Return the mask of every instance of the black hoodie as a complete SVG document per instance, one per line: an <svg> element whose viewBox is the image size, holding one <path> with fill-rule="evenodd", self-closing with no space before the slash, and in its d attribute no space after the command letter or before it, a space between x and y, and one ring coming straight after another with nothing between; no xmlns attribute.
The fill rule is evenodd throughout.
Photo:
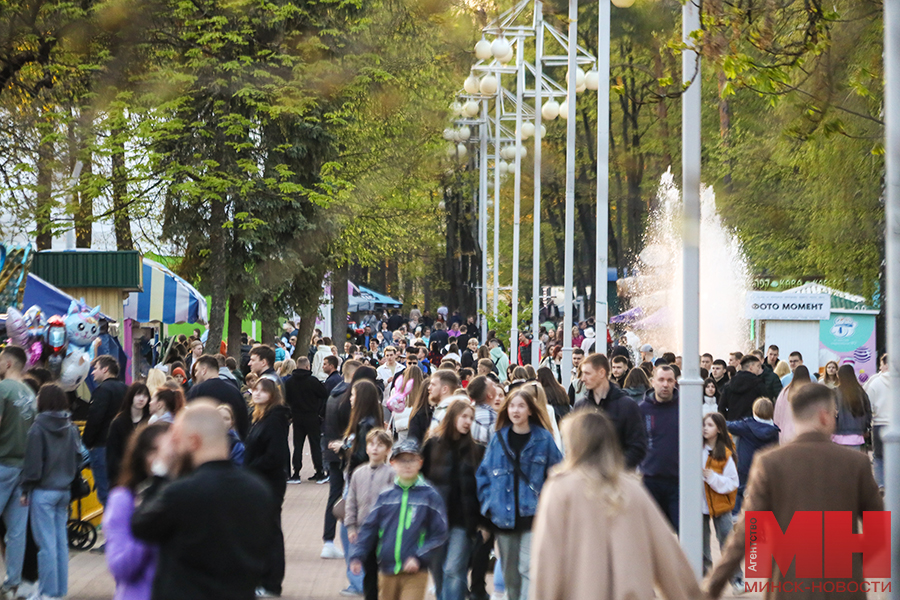
<svg viewBox="0 0 900 600"><path fill-rule="evenodd" d="M48 490L69 490L76 475L79 462L79 432L71 422L67 410L38 413L32 426L28 431L23 469L21 474L23 491L27 493L36 488Z"/></svg>
<svg viewBox="0 0 900 600"><path fill-rule="evenodd" d="M718 405L718 411L729 421L735 421L752 416L752 406L754 401L761 397L767 397L767 391L763 378L748 371L738 371L735 375L722 390Z"/></svg>
<svg viewBox="0 0 900 600"><path fill-rule="evenodd" d="M311 413L319 415L324 418L325 414L325 405L329 395L323 383L313 375L311 370L297 368L285 382L285 401L293 413Z"/></svg>

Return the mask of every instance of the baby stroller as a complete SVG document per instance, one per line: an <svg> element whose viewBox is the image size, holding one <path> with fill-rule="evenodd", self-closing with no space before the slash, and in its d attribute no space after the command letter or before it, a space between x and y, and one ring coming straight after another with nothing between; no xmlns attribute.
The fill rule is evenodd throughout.
<svg viewBox="0 0 900 600"><path fill-rule="evenodd" d="M82 500L91 495L92 491L90 481L85 476L85 471L89 462L89 454L82 446L80 470L73 481L71 488L71 499L69 507L69 517L67 524L68 544L70 548L78 550L89 550L96 544L98 533L96 527L88 520L83 518ZM89 471L86 476L90 477Z"/></svg>

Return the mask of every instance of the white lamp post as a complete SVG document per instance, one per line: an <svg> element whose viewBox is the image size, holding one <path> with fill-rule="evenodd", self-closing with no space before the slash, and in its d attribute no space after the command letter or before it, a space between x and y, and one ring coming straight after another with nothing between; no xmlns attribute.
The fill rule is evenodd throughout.
<svg viewBox="0 0 900 600"><path fill-rule="evenodd" d="M540 278L540 238L541 216L541 173L542 115L543 109L541 105L542 98L543 72L542 68L543 54L543 31L542 4L541 0L535 0L534 9L534 19L536 27L535 74L535 120L532 128L535 135L534 144L534 195L533 218L533 262L532 285L532 326L531 361L532 365L537 366L540 360L540 321L539 317L541 293Z"/></svg>
<svg viewBox="0 0 900 600"><path fill-rule="evenodd" d="M691 84L682 96L683 246L683 377L680 384L679 427L679 458L680 542L697 578L702 576L702 490L701 463L697 460L696 441L701 438L702 408L702 383L699 370L699 290L701 147L700 127L701 123L700 62L691 33L701 28L699 9L694 0L688 0L683 7L683 41L688 47L682 54L683 81Z"/></svg>
<svg viewBox="0 0 900 600"><path fill-rule="evenodd" d="M567 389L571 380L572 360L573 293L575 184L575 149L576 127L575 117L576 77L578 0L569 0L568 57L568 73L567 84L568 98L573 100L566 105L567 131L565 201L565 237L564 260L564 339L562 355L562 386Z"/></svg>
<svg viewBox="0 0 900 600"><path fill-rule="evenodd" d="M884 103L885 125L885 155L886 177L885 191L886 231L886 282L885 299L886 303L889 370L891 374L891 418L888 431L884 433L886 509L892 511L892 540L894 550L892 554L892 574L900 573L900 517L900 421L900 390L897 382L900 377L900 0L884 0L884 26L885 98ZM900 585L893 585L890 598L900 600Z"/></svg>
<svg viewBox="0 0 900 600"><path fill-rule="evenodd" d="M516 45L516 68L517 72L516 95L516 116L514 156L514 197L512 279L511 304L510 357L518 359L518 288L519 284L520 236L521 182L521 163L524 153L522 143L522 106L525 83L524 50L524 41L523 37L518 37Z"/></svg>

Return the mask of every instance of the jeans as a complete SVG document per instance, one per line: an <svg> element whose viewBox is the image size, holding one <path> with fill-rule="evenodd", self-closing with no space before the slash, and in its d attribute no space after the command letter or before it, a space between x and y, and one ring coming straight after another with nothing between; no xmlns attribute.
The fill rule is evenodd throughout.
<svg viewBox="0 0 900 600"><path fill-rule="evenodd" d="M712 564L710 536L711 538L710 523L712 519L720 551L724 549L727 538L732 533L734 520L730 511L715 517L708 515L703 515L703 564L704 576ZM738 566L732 580L736 580L742 577L742 571Z"/></svg>
<svg viewBox="0 0 900 600"><path fill-rule="evenodd" d="M29 507L21 505L22 488L19 482L22 468L0 465L0 504L3 520L6 527L6 534L4 538L6 547L6 578L4 584L11 587L21 584L26 541Z"/></svg>
<svg viewBox="0 0 900 600"><path fill-rule="evenodd" d="M644 485L650 493L677 533L679 529L679 482L677 478L657 477L648 477L644 476L643 481Z"/></svg>
<svg viewBox="0 0 900 600"><path fill-rule="evenodd" d="M449 531L448 542L435 552L432 556L430 570L435 587L435 595L438 600L465 600L467 589L467 577L469 561L474 543L464 527L452 527Z"/></svg>
<svg viewBox="0 0 900 600"><path fill-rule="evenodd" d="M337 521L332 513L332 509L337 500L341 498L343 493L344 481L343 471L341 469L340 461L331 461L327 463L329 478L329 495L325 511L323 541L325 542L334 541L335 537ZM347 547L345 544L344 549L346 554Z"/></svg>
<svg viewBox="0 0 900 600"><path fill-rule="evenodd" d="M294 412L292 416L293 428L293 441L294 447L292 460L293 472L298 475L302 468L303 452L305 440L309 439L310 451L316 474L321 474L323 470L321 439L321 426L318 414Z"/></svg>
<svg viewBox="0 0 900 600"><path fill-rule="evenodd" d="M884 450L882 437L887 427L886 425L875 425L872 432L874 467L874 476L879 488L884 488L885 483L884 464Z"/></svg>
<svg viewBox="0 0 900 600"><path fill-rule="evenodd" d="M525 532L501 532L496 535L501 559L506 592L509 600L527 600L529 591L531 542L532 531Z"/></svg>
<svg viewBox="0 0 900 600"><path fill-rule="evenodd" d="M493 587L495 593L505 593L506 588L503 576L503 570L500 556L497 556L495 561L494 572Z"/></svg>
<svg viewBox="0 0 900 600"><path fill-rule="evenodd" d="M32 518L31 525L38 551L39 586L41 594L54 597L64 597L67 593L68 569L68 544L66 527L70 497L70 490L55 490L35 489L31 496Z"/></svg>
<svg viewBox="0 0 900 600"><path fill-rule="evenodd" d="M109 489L109 484L107 472L106 449L105 445L89 449L90 459L90 464L95 488L99 502L105 507L107 500Z"/></svg>
<svg viewBox="0 0 900 600"><path fill-rule="evenodd" d="M358 575L353 574L350 568L350 544L347 530L343 523L340 524L340 533L346 566L346 572L350 589L360 594L364 594L364 586L365 570Z"/></svg>

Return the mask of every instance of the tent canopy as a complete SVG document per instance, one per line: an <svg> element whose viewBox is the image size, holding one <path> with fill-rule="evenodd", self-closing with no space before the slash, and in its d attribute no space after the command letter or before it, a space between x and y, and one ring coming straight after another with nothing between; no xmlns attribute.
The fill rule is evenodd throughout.
<svg viewBox="0 0 900 600"><path fill-rule="evenodd" d="M207 303L205 298L189 283L161 264L143 257L143 292L132 292L124 302L124 318L142 322L160 322L165 324L188 323L207 323Z"/></svg>
<svg viewBox="0 0 900 600"><path fill-rule="evenodd" d="M356 312L388 307L401 307L403 303L400 301L365 287L352 284L347 285L350 293L348 307L348 312Z"/></svg>
<svg viewBox="0 0 900 600"><path fill-rule="evenodd" d="M68 312L70 304L74 298L61 290L32 273L28 273L23 298L23 307L27 309L34 305L39 306L45 315L61 315L65 316ZM115 320L100 312L97 317L113 322Z"/></svg>

